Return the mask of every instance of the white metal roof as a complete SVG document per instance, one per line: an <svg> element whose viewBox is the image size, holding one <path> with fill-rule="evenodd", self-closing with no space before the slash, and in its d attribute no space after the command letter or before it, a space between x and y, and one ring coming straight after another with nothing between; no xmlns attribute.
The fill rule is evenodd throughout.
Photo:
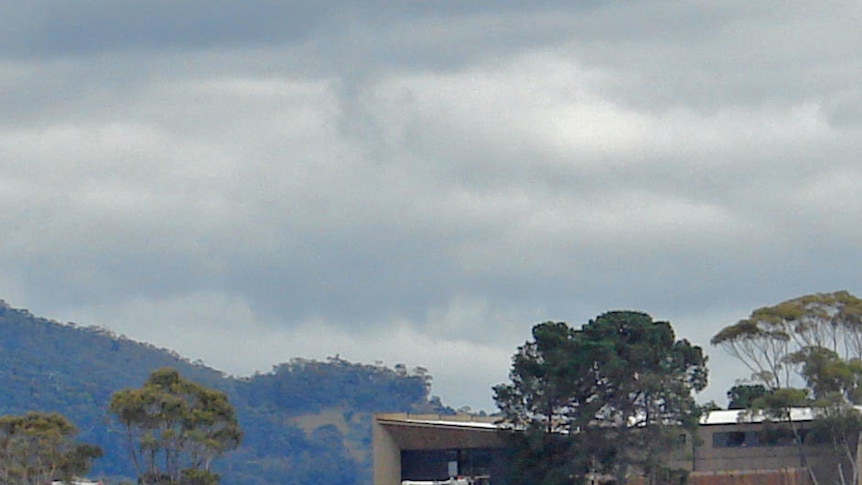
<svg viewBox="0 0 862 485"><path fill-rule="evenodd" d="M700 422L701 425L714 425L744 423L762 423L769 418L761 412L756 412L749 410L718 410L712 411L701 417ZM810 408L790 408L790 420L799 422L810 421L815 418L815 412ZM858 411L862 412L862 406L855 406Z"/></svg>
<svg viewBox="0 0 862 485"><path fill-rule="evenodd" d="M500 427L496 422L478 421L434 419L421 419L405 418L397 421L408 423L441 426L464 427L471 428L496 429Z"/></svg>
<svg viewBox="0 0 862 485"><path fill-rule="evenodd" d="M487 418L474 420L466 419L448 419L444 416L434 417L418 415L414 417L401 415L399 416L385 416L384 419L409 424L437 426L459 427L477 429L499 429L501 425ZM717 410L709 412L700 418L700 425L718 425L744 423L761 423L770 419L764 413L747 410ZM815 415L811 408L790 408L790 420L798 422L810 421L814 419ZM856 409L862 412L862 406L856 406Z"/></svg>
<svg viewBox="0 0 862 485"><path fill-rule="evenodd" d="M709 412L700 418L700 425L714 425L744 423L762 423L768 419L765 413L747 410L718 410ZM813 418L813 414L810 408L792 408L790 411L790 417L791 421L811 421Z"/></svg>

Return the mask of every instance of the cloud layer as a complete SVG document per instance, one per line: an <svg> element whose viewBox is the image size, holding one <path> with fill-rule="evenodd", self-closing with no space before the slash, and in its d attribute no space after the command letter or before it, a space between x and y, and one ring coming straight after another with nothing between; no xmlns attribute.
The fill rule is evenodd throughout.
<svg viewBox="0 0 862 485"><path fill-rule="evenodd" d="M862 40L857 28L862 9L852 2L702 2L696 5L653 1L611 3L497 2L491 7L465 2L258 2L253 6L231 2L73 2L31 2L3 19L0 37L0 223L7 229L0 243L0 295L11 303L62 320L99 325L199 358L230 373L247 374L295 357L341 357L427 367L435 378L434 391L448 403L492 410L490 386L506 379L510 356L540 320L566 320L576 326L611 308L639 309L672 322L680 336L706 346L711 335L758 307L807 293L845 288L858 294L862 169L855 158L862 147ZM729 384L745 374L712 348L713 380L707 397L721 401Z"/></svg>

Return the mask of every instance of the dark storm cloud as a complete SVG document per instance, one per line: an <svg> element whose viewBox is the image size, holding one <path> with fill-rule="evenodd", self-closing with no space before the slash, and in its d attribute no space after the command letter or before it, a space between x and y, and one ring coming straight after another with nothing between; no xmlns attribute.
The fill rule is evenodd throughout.
<svg viewBox="0 0 862 485"><path fill-rule="evenodd" d="M18 6L14 14L7 18L7 56L24 57L42 57L95 54L115 50L225 47L233 44L284 41L299 41L309 35L327 16L326 9L321 7L323 2L304 1L247 3L227 1L214 1L202 6L199 2L185 1L122 2L84 0L79 2L32 1Z"/></svg>
<svg viewBox="0 0 862 485"><path fill-rule="evenodd" d="M562 24L546 23L552 14L593 9L599 2L581 2L579 7L563 7L556 2L497 2L492 10L478 2L396 2L328 1L254 2L212 1L205 5L190 1L120 2L99 0L70 3L37 0L14 6L7 2L9 13L5 21L6 55L10 57L30 57L84 55L116 50L193 48L202 49L261 44L288 44L312 41L325 44L335 39L346 44L380 42L369 37L380 32L409 33L414 46L430 50L435 49L452 55L450 42L458 42L462 35L448 38L452 25L472 24L470 37L483 43L488 34L497 34L522 43L546 37L562 28ZM399 62L398 51L411 51L409 43L388 52L395 56L387 61ZM540 31L534 22L537 18L545 20ZM399 61L409 62L406 56Z"/></svg>

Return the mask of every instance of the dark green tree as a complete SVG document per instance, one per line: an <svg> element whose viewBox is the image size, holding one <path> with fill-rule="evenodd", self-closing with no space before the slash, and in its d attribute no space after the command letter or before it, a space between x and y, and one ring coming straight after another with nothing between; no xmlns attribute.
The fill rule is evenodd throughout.
<svg viewBox="0 0 862 485"><path fill-rule="evenodd" d="M55 413L30 412L23 415L9 415L0 417L0 483L20 485L40 484L49 483L53 480L68 480L86 473L89 469L91 460L103 456L100 447L76 442L77 429L62 415Z"/></svg>
<svg viewBox="0 0 862 485"><path fill-rule="evenodd" d="M626 311L604 313L577 330L562 322L545 322L532 328L533 339L521 346L513 357L509 383L494 386L495 400L502 413L503 423L520 432L511 434L515 440L514 481L520 483L562 484L583 481L591 474L614 475L620 484L629 472L642 471L652 482L668 476L667 459L678 439L681 429L695 427L699 413L691 393L704 389L707 381L706 359L701 349L685 340L677 340L669 322L655 322L645 313Z"/></svg>
<svg viewBox="0 0 862 485"><path fill-rule="evenodd" d="M139 483L147 485L208 485L218 483L218 475L211 471L212 461L226 452L237 448L242 436L233 407L224 393L184 379L174 368L163 368L153 372L141 388L120 390L112 395L109 410L123 428L132 460L138 474Z"/></svg>
<svg viewBox="0 0 862 485"><path fill-rule="evenodd" d="M734 410L739 409L747 409L752 407L756 400L765 396L769 392L765 386L761 384L737 384L730 388L727 393L728 403L728 409Z"/></svg>

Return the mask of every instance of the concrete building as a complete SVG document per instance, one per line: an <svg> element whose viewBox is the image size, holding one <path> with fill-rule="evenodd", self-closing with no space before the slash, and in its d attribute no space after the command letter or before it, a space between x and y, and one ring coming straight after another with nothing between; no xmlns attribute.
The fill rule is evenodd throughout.
<svg viewBox="0 0 862 485"><path fill-rule="evenodd" d="M453 477L468 477L478 483L489 483L493 476L495 484L502 483L506 474L505 443L500 428L496 425L497 418L486 418L470 416L410 415L405 414L377 414L374 419L372 430L372 444L375 485L400 485L404 481L425 481L446 480Z"/></svg>
<svg viewBox="0 0 862 485"><path fill-rule="evenodd" d="M808 477L809 469L815 474L820 485L850 484L853 465L846 456L840 456L830 444L819 441L809 431L812 421L811 411L798 408L791 413L791 420L803 442L797 443L787 423L772 423L759 416L739 411L715 411L702 418L697 437L681 434L682 446L672 459L671 466L689 471L693 483L711 484L776 483L801 485L811 482ZM477 485L505 485L508 467L507 453L503 432L492 417L391 414L377 414L374 419L372 440L374 468L374 485L401 485L405 482L444 482L460 477ZM862 464L858 453L853 458L857 466Z"/></svg>

